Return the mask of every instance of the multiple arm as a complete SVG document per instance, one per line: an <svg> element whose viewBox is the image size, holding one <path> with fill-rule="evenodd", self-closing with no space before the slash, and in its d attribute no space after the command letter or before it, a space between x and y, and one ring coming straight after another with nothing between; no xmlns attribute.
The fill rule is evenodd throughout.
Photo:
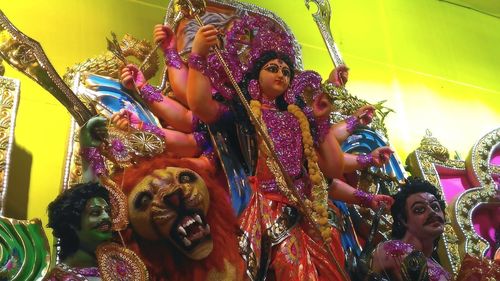
<svg viewBox="0 0 500 281"><path fill-rule="evenodd" d="M83 173L82 177L84 182L97 182L100 175L105 175L106 171L104 164L104 159L100 153L98 148L108 135L106 127L107 120L103 117L94 117L87 122L80 130L79 138L80 144L80 153L82 157L82 169Z"/></svg>
<svg viewBox="0 0 500 281"><path fill-rule="evenodd" d="M192 131L192 118L193 120L192 112L185 107L180 103L168 97L165 97L152 86L148 85L142 73L133 65L128 65L122 69L121 79L123 86L133 91L135 83L140 93L139 93L150 109L160 120L164 120L170 125L183 132L188 133Z"/></svg>
<svg viewBox="0 0 500 281"><path fill-rule="evenodd" d="M331 130L338 142L341 143L345 141L354 131L359 125L368 125L372 121L374 113L375 108L371 105L365 105L358 109L355 113L344 120L335 124L331 128Z"/></svg>
<svg viewBox="0 0 500 281"><path fill-rule="evenodd" d="M206 68L206 57L208 54L211 47L217 45L217 31L211 24L200 28L196 34L193 42L191 55L188 62L189 64L189 68L187 88L187 101L190 109L205 123L210 124L217 120L222 105L214 100L212 98L211 87L211 83L208 77L203 73Z"/></svg>
<svg viewBox="0 0 500 281"><path fill-rule="evenodd" d="M188 70L187 66L183 63L178 54L175 35L173 31L169 27L162 25L155 25L153 32L153 37L156 44L160 43L166 60L168 75L170 84L177 100L183 104L181 105L187 106L186 92L187 88L187 76Z"/></svg>
<svg viewBox="0 0 500 281"><path fill-rule="evenodd" d="M370 105L364 106L357 110L357 112L347 120L334 125L330 127L328 121L329 114L332 108L324 94L315 97L312 103L313 114L315 118L319 137L319 144L316 150L318 157L318 163L324 175L328 178L333 179L331 184L329 193L331 198L349 203L362 205L367 207L376 208L383 202L390 206L393 201L390 196L382 195L375 195L367 194L347 184L340 179L344 173L348 173L374 165L379 167L387 163L393 151L388 147L381 147L376 149L367 155L356 155L345 153L341 150L340 144L353 132L357 125L366 125L370 123L373 117L374 107ZM338 81L339 77L334 71L330 78L334 77ZM347 79L347 75L345 75L346 80L339 79L345 82Z"/></svg>
<svg viewBox="0 0 500 281"><path fill-rule="evenodd" d="M189 133L185 133L178 130L167 129L163 128L158 128L164 136L165 145L171 153L178 157L195 157L201 153L200 149L197 144L196 140L193 134ZM123 110L118 113L112 116L111 121L115 126L122 130L126 131L129 127L133 127L136 129L143 129L143 124L141 120L134 114L125 110Z"/></svg>
<svg viewBox="0 0 500 281"><path fill-rule="evenodd" d="M211 24L200 28L196 34L193 42L191 54L188 61L189 68L184 65L169 67L169 75L174 90L180 102L189 106L189 110L184 106L166 97L160 101L147 102L154 114L178 130L163 129L169 151L176 151L180 156L189 157L199 153L194 137L186 133L191 133L193 113L202 121L209 124L215 122L218 118L223 106L212 98L212 88L210 79L205 75L206 65L206 59L211 47L217 44L217 36L218 32ZM389 147L377 148L370 155L363 158L342 152L339 143L343 142L359 124L366 125L372 121L374 110L373 106L369 105L360 108L351 118L332 126L325 126L317 151L318 157L318 163L325 176L334 179L330 188L330 197L350 203L367 205L367 207L377 207L380 202L392 203L392 198L383 195L367 198L356 189L338 179L346 172L350 172L372 165L380 166L387 162L392 151ZM155 27L154 34L155 42L160 42L168 60L169 53L176 52L174 34L170 29L160 25ZM313 100L313 113L318 123L327 123L332 106L323 93ZM133 80L141 90L147 84L141 73L129 65L124 70L122 76L122 83L130 88ZM346 84L347 79L347 67L344 72L332 72L330 82Z"/></svg>

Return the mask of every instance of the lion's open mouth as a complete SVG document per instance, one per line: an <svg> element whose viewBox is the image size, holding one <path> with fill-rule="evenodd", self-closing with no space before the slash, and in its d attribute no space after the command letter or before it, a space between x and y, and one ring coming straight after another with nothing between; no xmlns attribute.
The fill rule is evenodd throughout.
<svg viewBox="0 0 500 281"><path fill-rule="evenodd" d="M188 251L193 249L204 240L210 239L210 226L206 222L204 217L201 211L189 211L189 213L184 212L183 214L180 214L174 224L170 233L174 241L182 248Z"/></svg>

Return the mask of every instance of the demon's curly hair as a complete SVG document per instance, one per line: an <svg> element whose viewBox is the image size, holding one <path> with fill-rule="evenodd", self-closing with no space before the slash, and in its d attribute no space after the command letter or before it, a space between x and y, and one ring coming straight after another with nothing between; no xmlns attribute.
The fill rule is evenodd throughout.
<svg viewBox="0 0 500 281"><path fill-rule="evenodd" d="M393 196L394 200L394 203L391 208L391 214L393 218L392 232L391 234L392 238L397 239L402 239L406 232L406 228L401 221L407 222L407 214L405 210L406 202L407 199L410 195L418 193L429 193L435 196L438 201L441 208L444 213L445 207L445 203L442 199L436 187L429 182L420 178L410 177L405 183L400 186L400 190Z"/></svg>
<svg viewBox="0 0 500 281"><path fill-rule="evenodd" d="M60 249L59 257L63 260L77 251L79 247L79 239L75 230L80 229L81 225L81 215L84 210L88 200L95 197L100 197L109 202L109 194L107 190L97 183L84 183L80 184L77 184L61 193L54 201L50 203L47 209L48 213L48 227L53 229L53 234L58 240L58 245Z"/></svg>

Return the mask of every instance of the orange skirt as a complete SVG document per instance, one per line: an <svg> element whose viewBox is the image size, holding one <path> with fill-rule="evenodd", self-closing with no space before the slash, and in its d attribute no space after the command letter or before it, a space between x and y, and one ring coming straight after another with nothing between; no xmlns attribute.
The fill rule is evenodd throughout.
<svg viewBox="0 0 500 281"><path fill-rule="evenodd" d="M310 236L311 230L309 226L303 219L299 218L297 224L288 230L286 234L278 241L273 241L272 245L263 242L269 236L268 231L283 214L284 208L290 205L279 194L264 194L258 191L257 182L254 177L250 182L254 191L250 202L245 211L240 217L240 224L254 260L253 266L258 268L252 272L263 271L268 265L268 270L264 273L267 280L297 280L326 281L345 280L342 274L326 249L322 241ZM332 227L331 241L327 244L342 270L345 272L344 255L340 240L340 234L336 228ZM329 206L336 209L333 205Z"/></svg>

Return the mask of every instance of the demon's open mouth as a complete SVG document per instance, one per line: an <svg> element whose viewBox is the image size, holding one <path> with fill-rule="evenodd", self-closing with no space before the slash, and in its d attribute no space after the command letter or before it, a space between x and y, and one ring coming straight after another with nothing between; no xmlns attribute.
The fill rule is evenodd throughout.
<svg viewBox="0 0 500 281"><path fill-rule="evenodd" d="M178 216L170 232L170 234L173 239L179 246L187 251L189 251L195 248L201 243L211 238L210 231L210 226L206 222L204 217L201 211L193 210L185 211Z"/></svg>

